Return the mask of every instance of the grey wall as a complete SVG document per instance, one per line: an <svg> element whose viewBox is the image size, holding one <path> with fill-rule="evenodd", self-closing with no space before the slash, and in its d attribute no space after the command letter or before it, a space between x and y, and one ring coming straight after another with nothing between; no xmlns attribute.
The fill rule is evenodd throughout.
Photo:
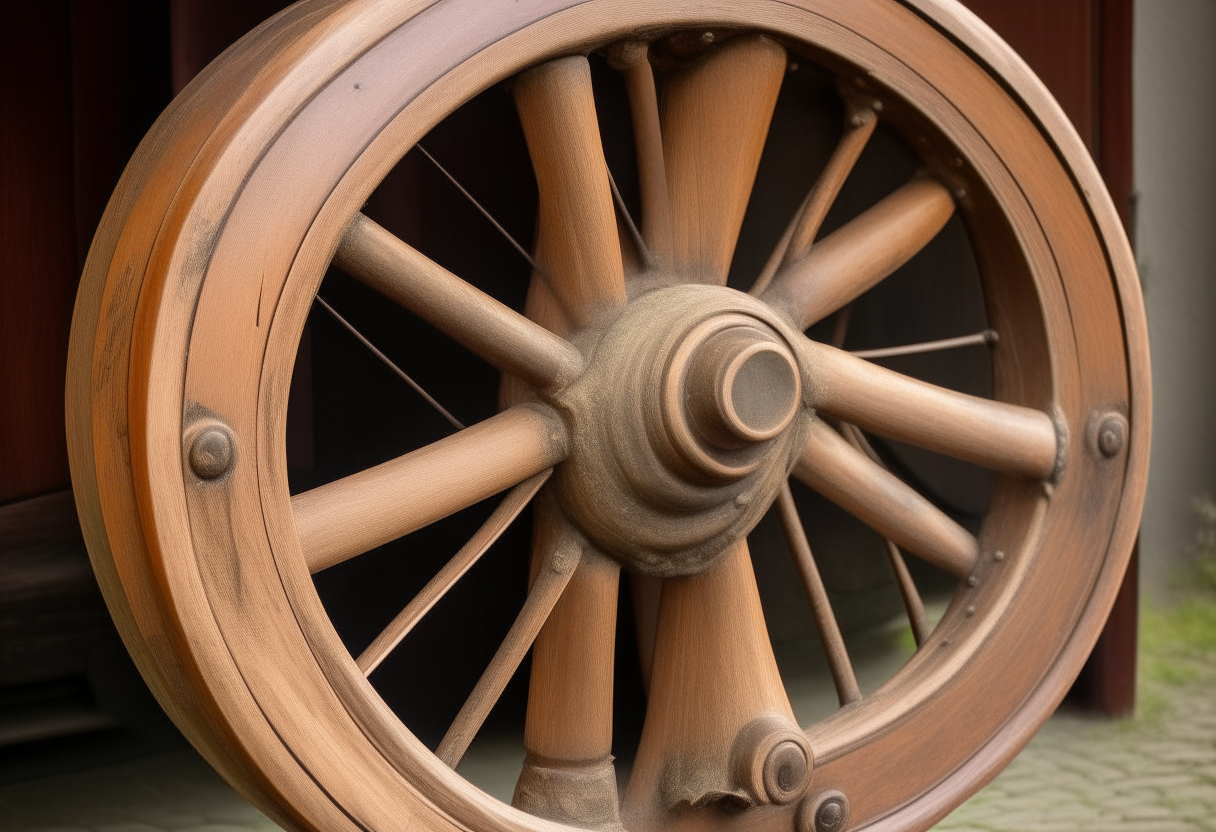
<svg viewBox="0 0 1216 832"><path fill-rule="evenodd" d="M1152 463L1142 533L1142 580L1147 595L1160 598L1187 559L1197 525L1192 499L1206 492L1216 498L1216 3L1211 0L1138 0L1135 9L1134 79L1134 162L1138 199L1135 222L1137 252L1145 294L1151 343L1154 398Z"/></svg>

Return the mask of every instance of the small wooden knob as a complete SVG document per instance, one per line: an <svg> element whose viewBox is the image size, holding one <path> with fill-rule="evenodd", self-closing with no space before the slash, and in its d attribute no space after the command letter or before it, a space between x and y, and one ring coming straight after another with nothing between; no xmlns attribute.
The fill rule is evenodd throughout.
<svg viewBox="0 0 1216 832"><path fill-rule="evenodd" d="M718 332L701 344L692 360L685 388L685 403L692 422L705 440L718 447L731 449L773 438L788 426L796 414L801 390L798 368L792 355L784 345L761 330L741 325Z"/></svg>
<svg viewBox="0 0 1216 832"><path fill-rule="evenodd" d="M732 751L732 764L737 784L747 792L756 803L783 805L798 799L806 790L813 767L813 756L806 736L788 716L770 712L760 715L744 726L736 737Z"/></svg>

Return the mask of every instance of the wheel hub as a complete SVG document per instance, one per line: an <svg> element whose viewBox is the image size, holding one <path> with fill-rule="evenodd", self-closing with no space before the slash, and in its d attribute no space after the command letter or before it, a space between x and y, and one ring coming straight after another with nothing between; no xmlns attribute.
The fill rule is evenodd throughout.
<svg viewBox="0 0 1216 832"><path fill-rule="evenodd" d="M663 576L690 574L706 569L732 543L754 528L792 467L805 435L804 420L799 418L806 381L791 344L796 334L768 308L740 291L710 286L678 286L653 291L635 300L599 335L587 335L589 358L587 373L555 398L570 424L571 454L557 474L561 502L567 514L593 542L637 572Z"/></svg>

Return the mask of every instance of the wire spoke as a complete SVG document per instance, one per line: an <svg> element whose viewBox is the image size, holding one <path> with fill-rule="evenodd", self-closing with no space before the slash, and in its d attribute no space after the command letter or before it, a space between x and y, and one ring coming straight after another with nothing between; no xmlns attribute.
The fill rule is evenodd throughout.
<svg viewBox="0 0 1216 832"><path fill-rule="evenodd" d="M654 256L647 246L625 203L610 169L608 169L608 176L613 198L618 214L624 222L632 240L646 268L652 268L657 264Z"/></svg>
<svg viewBox="0 0 1216 832"><path fill-rule="evenodd" d="M534 271L544 275L543 271L524 247L518 243L515 239L497 219L430 153L420 143L414 146L494 227L501 235L529 264Z"/></svg>
<svg viewBox="0 0 1216 832"><path fill-rule="evenodd" d="M481 527L457 553L387 626L356 660L357 665L366 677L370 675L434 606L481 558L527 505L552 474L552 469L548 469L523 482L510 491Z"/></svg>
<svg viewBox="0 0 1216 832"><path fill-rule="evenodd" d="M453 769L457 766L536 638L538 633L567 586L581 558L581 545L569 537L556 544L539 569L523 607L487 668L446 733L435 752L438 758Z"/></svg>
<svg viewBox="0 0 1216 832"><path fill-rule="evenodd" d="M778 494L776 505L789 548L793 554L809 600L813 617L821 640L837 692L841 706L862 700L862 695L840 630L798 514L789 485L785 483Z"/></svg>
<svg viewBox="0 0 1216 832"><path fill-rule="evenodd" d="M887 537L883 537L883 542L900 590L916 645L920 646L929 635L929 630L922 600L904 560L903 555L896 544ZM862 431L854 425L842 421L839 426L842 435L877 464L885 466ZM835 314L829 344L836 348L842 347L846 338L851 317L852 304L843 307Z"/></svg>
<svg viewBox="0 0 1216 832"><path fill-rule="evenodd" d="M464 429L465 425L458 420L418 383L380 350L344 317L318 294L315 299L333 318L350 332L356 339L417 393L453 426L458 430Z"/></svg>
<svg viewBox="0 0 1216 832"><path fill-rule="evenodd" d="M849 351L853 356L870 360L949 350L963 347L996 344L1000 338L994 329L986 329L980 332L969 335L893 347Z"/></svg>

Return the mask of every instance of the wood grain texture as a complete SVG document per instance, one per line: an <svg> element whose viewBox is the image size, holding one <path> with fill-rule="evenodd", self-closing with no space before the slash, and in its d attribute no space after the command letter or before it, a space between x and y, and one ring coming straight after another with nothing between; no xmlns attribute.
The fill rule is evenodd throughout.
<svg viewBox="0 0 1216 832"><path fill-rule="evenodd" d="M356 663L366 675L370 675L417 624L456 583L488 550L512 522L527 506L552 473L551 468L520 483L507 494L482 526L439 572L423 588L356 659Z"/></svg>
<svg viewBox="0 0 1216 832"><path fill-rule="evenodd" d="M555 59L520 75L513 89L539 188L538 252L543 258L542 265L550 275L556 299L576 326L585 325L599 308L618 306L625 302L625 286L616 219L596 113L589 63L583 56Z"/></svg>
<svg viewBox="0 0 1216 832"><path fill-rule="evenodd" d="M436 749L436 756L448 766L455 768L526 655L575 572L581 557L581 545L573 537L565 536L554 541L552 548L548 550L533 580L524 606L483 674Z"/></svg>
<svg viewBox="0 0 1216 832"><path fill-rule="evenodd" d="M581 372L583 360L576 349L557 336L455 276L361 214L350 225L334 258L335 265L423 318L507 373L511 373L540 388L570 381Z"/></svg>
<svg viewBox="0 0 1216 832"><path fill-rule="evenodd" d="M849 101L846 106L846 117L841 137L831 156L784 232L750 290L753 295L760 295L766 290L779 269L802 259L809 252L823 222L878 123L877 115L868 107Z"/></svg>
<svg viewBox="0 0 1216 832"><path fill-rule="evenodd" d="M546 760L585 764L605 758L612 753L613 702L616 622L620 566L614 561L591 553L583 557L534 646L524 738L525 750ZM554 547L559 546L562 520L551 505L537 513L534 537L533 571L542 570Z"/></svg>
<svg viewBox="0 0 1216 832"><path fill-rule="evenodd" d="M266 50L246 75L178 110L146 150L113 212L89 274L75 344L73 453L90 546L141 661L176 715L226 774L287 826L304 829L474 828L526 832L549 824L502 808L439 763L385 707L333 631L307 571L287 489L282 436L292 352L330 257L378 179L439 119L492 84L555 58L607 45L657 24L653 7L607 0L485 6L442 0L414 19L420 5L313 3L251 40ZM810 793L829 785L848 790L856 823L925 830L1002 765L1053 707L1091 642L1113 592L1143 489L1148 422L1146 350L1131 258L1076 140L1024 68L955 7L929 0L828 2L811 15L797 6L673 0L663 8L663 25L697 37L707 25L777 32L786 42L861 71L908 107L895 128L913 133L930 125L927 163L948 152L962 157L971 197L963 203L1000 347L993 354L996 402L955 409L955 397L797 348L810 404L851 414L867 429L894 431L912 413L914 434L936 442L929 421L982 426L964 439L964 453L986 458L1008 438L984 426L1013 423L1013 451L993 461L1030 475L999 477L967 600L977 613L949 612L913 663L872 696L806 729L816 757ZM789 719L742 544L713 569L665 584L645 744L628 791L640 817L683 801L743 799L728 760L744 726L767 710ZM691 130L664 151L669 180L717 194L687 226L697 243L681 279L720 280L751 185L744 161L760 154L753 100L730 112L749 136L723 164L674 174L670 163L691 147L695 163L706 161ZM206 484L190 479L181 462L185 403L199 403L228 424L242 453L228 478ZM554 343L529 322L504 324L494 311L489 321L527 334L492 356L512 372L549 362L532 387L563 383L583 368L536 346ZM1131 432L1124 452L1104 458L1083 442L1087 419L1099 407L1127 413ZM764 40L742 34L672 72L675 86L724 57ZM1047 456L1057 457L1051 411L1073 440L1049 498L1041 480ZM459 340L464 309L485 315L486 305L442 298L433 305ZM794 807L767 806L728 824L793 823ZM753 99L781 82L766 70L744 83ZM663 818L673 828L717 816L708 811ZM728 121L716 108L704 123Z"/></svg>
<svg viewBox="0 0 1216 832"><path fill-rule="evenodd" d="M624 798L622 814L627 826L648 826L662 821L679 807L701 806L742 791L731 769L730 751L741 729L760 714L773 713L793 721L793 714L772 653L746 542L740 541L704 574L664 580L645 726Z"/></svg>
<svg viewBox="0 0 1216 832"><path fill-rule="evenodd" d="M627 41L614 52L615 63L623 71L633 128L641 201L642 234L647 247L661 267L670 266L672 260L673 238L672 221L658 97L654 72L650 63L648 45L643 41Z"/></svg>
<svg viewBox="0 0 1216 832"><path fill-rule="evenodd" d="M813 423L807 446L794 469L794 475L806 485L852 514L879 533L927 561L959 578L966 577L974 567L979 553L978 543L973 536L917 492L857 450L823 422L817 420Z"/></svg>
<svg viewBox="0 0 1216 832"><path fill-rule="evenodd" d="M786 67L785 49L764 36L744 36L733 40L712 51L693 66L668 76L663 91L662 132L673 227L673 266L678 272L712 283L725 283Z"/></svg>
<svg viewBox="0 0 1216 832"><path fill-rule="evenodd" d="M810 248L806 254L780 270L762 296L766 302L788 311L797 326L804 328L824 318L854 300L897 269L923 248L941 229L954 212L953 198L944 186L928 178L916 178Z"/></svg>
<svg viewBox="0 0 1216 832"><path fill-rule="evenodd" d="M298 535L310 572L317 572L435 522L552 467L564 458L566 451L564 427L554 413L532 406L521 405L403 456L292 497L292 507Z"/></svg>
<svg viewBox="0 0 1216 832"><path fill-rule="evenodd" d="M1055 425L1047 414L1028 408L959 393L908 377L832 348L806 340L800 346L815 369L817 384L811 393L818 409L872 432L990 468L1046 479L1056 470L1058 449Z"/></svg>

